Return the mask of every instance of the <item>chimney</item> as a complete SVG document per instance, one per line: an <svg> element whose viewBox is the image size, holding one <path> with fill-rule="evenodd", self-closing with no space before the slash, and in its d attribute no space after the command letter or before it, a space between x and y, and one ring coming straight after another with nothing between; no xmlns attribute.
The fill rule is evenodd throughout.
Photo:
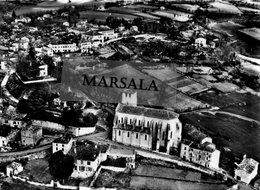
<svg viewBox="0 0 260 190"><path fill-rule="evenodd" d="M244 153L243 160L247 158L247 155L245 154Z"/></svg>

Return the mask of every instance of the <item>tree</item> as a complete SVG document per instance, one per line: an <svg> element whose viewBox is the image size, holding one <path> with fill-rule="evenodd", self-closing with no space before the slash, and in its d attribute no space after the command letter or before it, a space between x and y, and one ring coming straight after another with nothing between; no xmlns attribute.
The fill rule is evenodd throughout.
<svg viewBox="0 0 260 190"><path fill-rule="evenodd" d="M68 155L64 155L62 151L61 150L59 151L54 153L49 160L49 170L51 174L55 180L62 180L62 182L63 182L69 178L73 171L74 165L74 159L72 156Z"/></svg>
<svg viewBox="0 0 260 190"><path fill-rule="evenodd" d="M14 10L12 13L12 17L14 18L18 17L17 16Z"/></svg>

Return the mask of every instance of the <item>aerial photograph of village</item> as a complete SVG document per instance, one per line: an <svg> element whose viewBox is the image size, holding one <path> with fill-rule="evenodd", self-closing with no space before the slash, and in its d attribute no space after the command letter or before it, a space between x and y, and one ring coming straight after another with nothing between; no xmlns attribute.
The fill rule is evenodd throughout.
<svg viewBox="0 0 260 190"><path fill-rule="evenodd" d="M89 190L245 190L260 190L260 0L0 0L0 190L50 190L54 189Z"/></svg>

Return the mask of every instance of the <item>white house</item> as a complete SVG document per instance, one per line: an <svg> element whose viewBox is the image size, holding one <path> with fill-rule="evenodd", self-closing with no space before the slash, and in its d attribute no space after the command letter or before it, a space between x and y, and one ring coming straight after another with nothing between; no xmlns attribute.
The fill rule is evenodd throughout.
<svg viewBox="0 0 260 190"><path fill-rule="evenodd" d="M48 47L51 48L52 48L52 50L56 53L72 52L76 52L78 49L77 45L74 43L72 44L49 44Z"/></svg>
<svg viewBox="0 0 260 190"><path fill-rule="evenodd" d="M21 120L17 119L5 118L1 118L0 120L2 125L6 125L11 127L20 128L23 126L23 122Z"/></svg>
<svg viewBox="0 0 260 190"><path fill-rule="evenodd" d="M126 167L132 169L134 169L136 166L135 161L136 155L135 151L136 150L123 148L113 145L112 144L109 148L108 152L108 156L113 158L114 159L122 158L126 158Z"/></svg>
<svg viewBox="0 0 260 190"><path fill-rule="evenodd" d="M81 43L80 44L80 48L81 52L89 52L89 50L90 50L92 46L91 42L83 42Z"/></svg>
<svg viewBox="0 0 260 190"><path fill-rule="evenodd" d="M37 76L41 77L45 77L48 76L48 65L46 64L42 64L44 65L40 65L39 68L39 75Z"/></svg>
<svg viewBox="0 0 260 190"><path fill-rule="evenodd" d="M138 31L138 27L136 26L132 26L130 29L131 33L137 33Z"/></svg>
<svg viewBox="0 0 260 190"><path fill-rule="evenodd" d="M42 50L41 50L43 54L47 55L51 57L53 56L53 52L52 48L46 47L42 47Z"/></svg>
<svg viewBox="0 0 260 190"><path fill-rule="evenodd" d="M64 136L54 140L52 144L52 153L54 153L58 151L62 150L64 154L67 154L71 149L74 144L75 146L75 139L71 136Z"/></svg>
<svg viewBox="0 0 260 190"><path fill-rule="evenodd" d="M19 43L15 42L15 44L14 42L10 48L12 51L17 52L18 52L20 46Z"/></svg>
<svg viewBox="0 0 260 190"><path fill-rule="evenodd" d="M6 170L6 174L8 177L12 177L14 175L18 175L19 173L23 171L23 167L21 163L15 162L10 163L12 164L7 165Z"/></svg>
<svg viewBox="0 0 260 190"><path fill-rule="evenodd" d="M207 47L206 39L202 37L198 37L200 38L195 39L195 45L198 47Z"/></svg>
<svg viewBox="0 0 260 190"><path fill-rule="evenodd" d="M0 66L0 70L6 72L9 70L7 66L7 61L1 61Z"/></svg>
<svg viewBox="0 0 260 190"><path fill-rule="evenodd" d="M31 21L32 20L28 17L23 17L19 18L16 18L15 21L16 23L20 22L25 23L30 23Z"/></svg>
<svg viewBox="0 0 260 190"><path fill-rule="evenodd" d="M87 178L93 176L93 175L97 170L101 162L101 151L99 146L98 145L90 144L85 144L81 145L77 145L76 148L72 149L69 154L73 155L74 157L74 164L75 166L73 171L71 175L71 177L78 178Z"/></svg>
<svg viewBox="0 0 260 190"><path fill-rule="evenodd" d="M239 180L247 184L249 184L256 176L258 171L258 167L259 163L253 159L251 158L247 158L245 154L242 161L240 164L236 164L237 166L237 168L235 170L235 179Z"/></svg>
<svg viewBox="0 0 260 190"><path fill-rule="evenodd" d="M184 159L185 160L201 165L208 168L217 169L219 168L220 152L221 151L217 150L215 144L207 142L200 144L185 139L181 144L180 155L180 157Z"/></svg>
<svg viewBox="0 0 260 190"><path fill-rule="evenodd" d="M104 36L103 39L104 37L104 41L106 41L112 39L118 38L118 33L114 33L116 32L112 29L108 29L110 30L100 30L99 33L100 34Z"/></svg>
<svg viewBox="0 0 260 190"><path fill-rule="evenodd" d="M82 126L84 127L79 127L73 126L72 128L71 126L71 131L73 135L78 136L80 136L88 134L95 132L96 128L96 126L91 126L89 127L85 126L87 127Z"/></svg>
<svg viewBox="0 0 260 190"><path fill-rule="evenodd" d="M69 27L70 26L69 22L65 21L67 22L63 22L63 26Z"/></svg>

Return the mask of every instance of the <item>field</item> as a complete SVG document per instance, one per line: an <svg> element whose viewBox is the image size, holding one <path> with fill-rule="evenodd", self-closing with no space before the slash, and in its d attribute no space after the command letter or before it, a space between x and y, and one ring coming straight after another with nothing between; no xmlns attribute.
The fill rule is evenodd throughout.
<svg viewBox="0 0 260 190"><path fill-rule="evenodd" d="M160 69L144 69L143 71L156 78L160 80L160 81L164 81L170 86L173 88L177 88L180 91L186 94L190 95L197 92L208 89L206 87L199 83L195 81L183 76L177 72L175 68L171 68L167 67L166 68Z"/></svg>
<svg viewBox="0 0 260 190"><path fill-rule="evenodd" d="M218 184L212 184L198 183L182 181L178 181L166 179L149 177L139 176L133 176L131 179L130 186L131 188L138 189L144 189L155 190L159 189L164 190L173 190L171 189L178 190L225 190L227 189L227 186L226 185Z"/></svg>
<svg viewBox="0 0 260 190"><path fill-rule="evenodd" d="M131 176L129 174L120 172L116 172L108 170L106 170L102 169L96 181L94 186L97 187L107 187L128 188L129 186L129 184Z"/></svg>
<svg viewBox="0 0 260 190"><path fill-rule="evenodd" d="M133 171L133 175L144 176L156 177L161 178L176 179L174 180L180 179L194 181L199 181L201 178L201 174L202 173L185 170L184 170L173 168L161 167L149 165L139 165L137 169Z"/></svg>
<svg viewBox="0 0 260 190"><path fill-rule="evenodd" d="M50 175L49 170L48 161L43 159L39 159L37 160L33 160L28 162L24 168L24 170L23 172L19 174L19 176L26 177L28 177L30 180L43 183L48 183L52 180L52 176Z"/></svg>
<svg viewBox="0 0 260 190"><path fill-rule="evenodd" d="M150 14L161 17L166 17L171 19L174 20L181 22L187 22L189 19L188 14L183 13L182 15L178 15L179 13L171 11L167 12L168 11L156 11Z"/></svg>
<svg viewBox="0 0 260 190"><path fill-rule="evenodd" d="M159 19L159 17L151 15L147 13L145 13L139 10L129 8L119 7L111 7L110 9L109 7L109 12L113 13L124 14L138 16L151 19Z"/></svg>
<svg viewBox="0 0 260 190"><path fill-rule="evenodd" d="M260 115L259 117L260 108L260 104L259 97L253 95L247 94L242 94L234 92L233 93L221 94L217 95L216 93L212 92L210 93L204 93L198 96L197 95L197 99L215 106L219 107L221 111L226 111L244 116L260 121Z"/></svg>
<svg viewBox="0 0 260 190"><path fill-rule="evenodd" d="M102 21L104 22L108 16L117 17L121 19L123 18L127 20L134 20L132 19L137 18L137 16L126 14L128 13L124 14L118 13L102 12L87 10L89 11L84 11L80 12L80 17L83 19L91 20L96 19L98 21Z"/></svg>
<svg viewBox="0 0 260 190"><path fill-rule="evenodd" d="M211 8L207 9L211 12L227 13L232 14L242 14L242 12L235 6L231 4L229 4L225 2L219 1L214 2L209 4L214 8Z"/></svg>
<svg viewBox="0 0 260 190"><path fill-rule="evenodd" d="M260 155L258 150L260 149L260 126L254 123L240 119L236 117L228 116L229 115L219 114L213 115L205 113L204 114L200 113L192 113L190 114L181 115L182 120L184 120L191 124L198 126L200 129L213 138L213 142L219 147L227 147L240 158L245 154L259 161L260 161Z"/></svg>

